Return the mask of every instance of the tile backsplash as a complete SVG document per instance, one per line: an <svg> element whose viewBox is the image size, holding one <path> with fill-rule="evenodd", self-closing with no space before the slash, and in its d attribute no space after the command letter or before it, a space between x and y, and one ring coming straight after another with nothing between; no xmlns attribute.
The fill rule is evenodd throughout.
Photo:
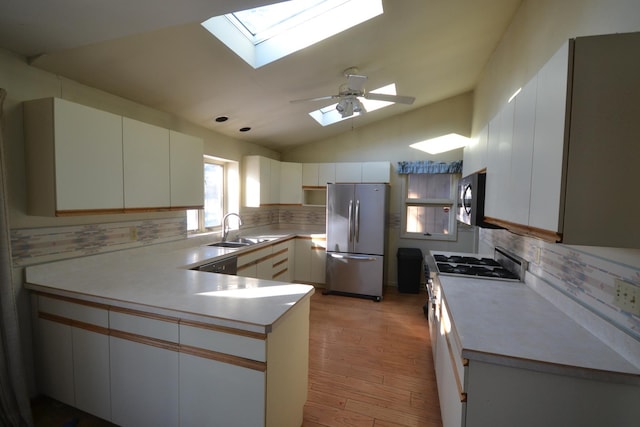
<svg viewBox="0 0 640 427"><path fill-rule="evenodd" d="M11 229L13 267L21 267L59 260L175 241L187 238L186 216L161 219L155 219L71 226ZM242 229L275 226L297 227L308 226L325 228L325 209L320 207L290 206L274 206L258 208L243 208L240 213L243 221Z"/></svg>
<svg viewBox="0 0 640 427"><path fill-rule="evenodd" d="M504 230L480 229L480 252L491 252L495 246L501 246L516 253L529 261L529 271L543 282L611 324L640 343L640 316L622 310L614 304L616 291L615 280L620 279L640 288L640 249L595 248L548 243L537 239L519 236Z"/></svg>
<svg viewBox="0 0 640 427"><path fill-rule="evenodd" d="M186 217L172 217L174 218L109 223L55 227L48 227L25 229L11 229L12 258L14 267L20 267L70 258L144 246L152 244L170 242L186 238Z"/></svg>

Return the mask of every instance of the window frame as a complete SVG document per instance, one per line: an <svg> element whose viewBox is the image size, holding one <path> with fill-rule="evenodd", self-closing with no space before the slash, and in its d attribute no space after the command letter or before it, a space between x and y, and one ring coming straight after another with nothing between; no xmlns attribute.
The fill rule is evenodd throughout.
<svg viewBox="0 0 640 427"><path fill-rule="evenodd" d="M223 179L222 187L223 189L222 196L223 200L221 217L224 218L224 216L229 210L229 193L228 178L230 161L228 161L214 157L205 155L203 159L202 173L205 174L205 164L214 164L222 167L223 169L222 173ZM205 227L204 223L205 219L205 209L204 208L188 210L187 215L194 210L197 214L197 229L187 229L187 234L190 235L204 234L209 233L222 232L222 222L220 225L211 227ZM203 186L203 194L205 190Z"/></svg>
<svg viewBox="0 0 640 427"><path fill-rule="evenodd" d="M456 211L458 204L458 183L461 177L460 173L445 174L450 176L450 194L451 198L408 198L409 184L409 177L412 175L420 176L419 175L429 176L434 174L404 174L402 181L402 195L403 199L401 217L401 226L400 237L407 239L442 241L453 241L457 240L457 226ZM412 206L425 207L449 207L449 234L441 233L428 233L407 232L408 218L407 220L408 208Z"/></svg>

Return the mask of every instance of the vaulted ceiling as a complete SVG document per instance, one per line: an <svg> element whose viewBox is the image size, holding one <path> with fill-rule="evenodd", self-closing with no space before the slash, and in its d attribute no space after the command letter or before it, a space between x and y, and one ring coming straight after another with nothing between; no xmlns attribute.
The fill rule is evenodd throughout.
<svg viewBox="0 0 640 427"><path fill-rule="evenodd" d="M213 16L276 2L272 0L111 0L107 2L79 2L75 0L30 0L22 1L0 0L0 47L26 56L34 66L156 109L172 113L214 131L281 151L288 147L322 139L466 92L474 88L485 64L508 26L522 0L383 0L384 14L296 53L257 69L252 68L204 29L199 23ZM395 82L399 94L416 97L413 105L397 104L323 128L307 114L311 111L329 104L333 101L291 104L291 100L336 94L344 81L343 70L353 66L368 77L367 88L372 89ZM229 121L218 123L213 118L222 115L229 116ZM251 132L239 133L239 128L250 126Z"/></svg>

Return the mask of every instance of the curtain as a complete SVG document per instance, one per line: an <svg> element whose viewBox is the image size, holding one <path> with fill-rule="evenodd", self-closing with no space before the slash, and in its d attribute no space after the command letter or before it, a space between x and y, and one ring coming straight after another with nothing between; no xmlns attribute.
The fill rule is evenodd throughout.
<svg viewBox="0 0 640 427"><path fill-rule="evenodd" d="M435 162L428 160L424 161L412 161L414 162L404 161L398 162L397 171L398 174L441 174L462 173L462 160L447 163L443 162Z"/></svg>
<svg viewBox="0 0 640 427"><path fill-rule="evenodd" d="M12 276L10 238L8 220L8 203L5 167L4 148L2 133L3 104L6 97L6 91L0 87L0 314L2 321L0 329L0 425L10 427L32 426L33 425L26 383L25 373L21 355L21 346L14 286Z"/></svg>

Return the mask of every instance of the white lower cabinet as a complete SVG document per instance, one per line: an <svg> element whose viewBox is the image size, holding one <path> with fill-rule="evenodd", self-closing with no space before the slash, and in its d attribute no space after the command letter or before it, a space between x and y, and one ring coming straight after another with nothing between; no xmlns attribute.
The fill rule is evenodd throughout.
<svg viewBox="0 0 640 427"><path fill-rule="evenodd" d="M308 283L325 284L326 247L326 239L316 239L305 237L295 239L295 256L294 281L299 282Z"/></svg>
<svg viewBox="0 0 640 427"><path fill-rule="evenodd" d="M179 379L179 352L124 339L111 337L110 344L111 391L112 401L112 422L122 426L179 426L179 391L177 386Z"/></svg>
<svg viewBox="0 0 640 427"><path fill-rule="evenodd" d="M447 307L446 300L440 292L439 318L436 322L437 334L434 360L442 422L444 427L500 427L579 426L584 427L619 426L636 427L640 410L637 404L640 399L640 388L622 380L616 382L612 379L607 381L590 378L582 373L563 373L559 364L555 370L552 363L540 368L516 366L523 361L500 355L499 348L494 352L484 352L468 358L463 358L462 345Z"/></svg>
<svg viewBox="0 0 640 427"><path fill-rule="evenodd" d="M38 388L41 393L121 426L186 427L232 427L236 426L297 427L301 425L308 387L309 299L300 301L278 320L268 327L269 333L247 331L127 309L99 305L89 302L36 295L33 299Z"/></svg>
<svg viewBox="0 0 640 427"><path fill-rule="evenodd" d="M180 381L179 385L181 406L180 417L180 425L184 427L212 426L239 427L264 425L266 398L266 334L252 334L240 335L202 325L188 324L180 326L182 352L180 354Z"/></svg>
<svg viewBox="0 0 640 427"><path fill-rule="evenodd" d="M37 384L42 393L62 402L105 419L110 419L111 410L109 364L108 312L106 308L100 308L94 305L87 305L39 295L33 298L35 333Z"/></svg>

